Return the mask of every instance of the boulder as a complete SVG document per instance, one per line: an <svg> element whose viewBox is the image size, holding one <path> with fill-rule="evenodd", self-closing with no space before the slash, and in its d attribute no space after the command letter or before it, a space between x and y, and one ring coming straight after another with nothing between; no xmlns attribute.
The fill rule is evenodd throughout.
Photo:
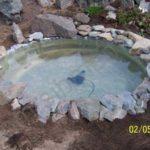
<svg viewBox="0 0 150 150"><path fill-rule="evenodd" d="M4 46L0 46L0 58L5 56L7 53L6 48Z"/></svg>
<svg viewBox="0 0 150 150"><path fill-rule="evenodd" d="M81 114L83 118L85 118L90 121L93 121L98 119L99 118L100 108L101 110L101 106L99 102L99 101L91 99L85 99L87 100L83 100L77 101L77 105Z"/></svg>
<svg viewBox="0 0 150 150"><path fill-rule="evenodd" d="M23 10L23 6L21 0L0 0L0 12L5 16L11 20L16 21L20 21L20 15L21 11ZM17 17L15 16L18 15ZM19 18L17 18L18 16Z"/></svg>
<svg viewBox="0 0 150 150"><path fill-rule="evenodd" d="M12 26L13 38L15 41L16 42L19 44L23 43L25 40L25 39L21 30L19 26L15 23L14 22Z"/></svg>
<svg viewBox="0 0 150 150"><path fill-rule="evenodd" d="M135 114L136 113L135 109L136 103L136 101L132 95L133 94L127 91L124 92L117 96L120 98L123 103L123 109L127 111L132 114Z"/></svg>
<svg viewBox="0 0 150 150"><path fill-rule="evenodd" d="M75 0L56 0L56 5L58 8L65 9L73 5L74 1Z"/></svg>
<svg viewBox="0 0 150 150"><path fill-rule="evenodd" d="M100 113L100 117L98 118L102 121L105 119L112 122L113 121L116 119L123 119L127 114L128 113L124 110L120 108L115 109L114 111L110 111L110 110L103 106L102 107Z"/></svg>
<svg viewBox="0 0 150 150"><path fill-rule="evenodd" d="M42 15L38 15L34 21L33 20L32 27L32 32L41 32L43 33L45 37L56 36L58 36L68 38L73 38L77 35L77 31L74 24L73 25L73 20L70 18L68 18L56 15L48 14L44 14Z"/></svg>
<svg viewBox="0 0 150 150"><path fill-rule="evenodd" d="M101 103L107 108L111 111L115 110L116 109L124 107L123 106L123 101L117 96L116 96L110 94L106 94L108 95L104 95L100 100Z"/></svg>
<svg viewBox="0 0 150 150"><path fill-rule="evenodd" d="M136 41L132 48L134 50L147 49L145 50L150 49L150 40L145 38L142 39L137 41Z"/></svg>
<svg viewBox="0 0 150 150"><path fill-rule="evenodd" d="M77 13L75 16L75 20L84 24L87 24L90 20L89 16L84 13Z"/></svg>
<svg viewBox="0 0 150 150"><path fill-rule="evenodd" d="M80 118L80 113L79 112L75 101L72 101L70 105L69 112L70 117L74 120L79 120Z"/></svg>

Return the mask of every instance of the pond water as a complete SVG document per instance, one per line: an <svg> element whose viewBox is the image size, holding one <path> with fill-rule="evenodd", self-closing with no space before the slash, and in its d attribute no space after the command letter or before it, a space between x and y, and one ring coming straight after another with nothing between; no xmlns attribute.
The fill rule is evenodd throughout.
<svg viewBox="0 0 150 150"><path fill-rule="evenodd" d="M95 99L100 97L106 94L118 94L124 91L132 91L140 84L142 80L145 75L145 71L144 66L140 61L134 58L128 54L128 50L120 46L118 46L105 42L101 41L85 40L60 40L56 41L44 41L32 44L29 48L23 48L19 49L15 54L11 54L0 62L0 65L4 68L0 70L1 83L0 81L0 90L3 91L4 87L11 83L23 82L27 84L25 91L26 94L35 97L41 97L44 95L54 98L71 100L91 98Z"/></svg>

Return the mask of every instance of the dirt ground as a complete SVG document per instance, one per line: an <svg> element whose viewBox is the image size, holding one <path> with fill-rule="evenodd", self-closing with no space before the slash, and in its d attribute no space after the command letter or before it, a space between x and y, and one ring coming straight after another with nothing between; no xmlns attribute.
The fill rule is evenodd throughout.
<svg viewBox="0 0 150 150"><path fill-rule="evenodd" d="M46 125L41 124L38 120L34 107L28 105L24 107L20 110L12 111L10 105L8 104L4 106L0 106L0 139L2 140L0 143L0 150L12 150L10 149L17 150L15 149L23 150L27 150L31 149L38 150L99 150L103 149L108 150L127 150L125 149L134 150L150 150L150 134L145 134L141 133L137 134L130 134L128 130L130 125L150 125L150 103L146 112L147 113L135 116L129 115L123 120L115 120L114 122L110 122L106 121L102 122L96 121L91 123L83 119L79 121L74 121L66 117L62 119L55 123L54 123L49 119Z"/></svg>
<svg viewBox="0 0 150 150"><path fill-rule="evenodd" d="M7 104L0 107L0 150L17 150L32 150L30 149L39 150L102 150L100 149L109 150L127 150L125 149L134 150L150 150L150 134L129 134L128 129L130 125L150 125L150 103L148 106L148 111L144 114L139 115L135 116L128 115L125 119L121 120L117 120L111 123L106 121L102 122L97 121L91 123L83 119L79 121L74 121L66 117L62 119L56 123L51 123L50 119L46 125L39 123L37 117L36 112L34 107L28 106L23 107L22 110L12 111L10 106L11 105ZM65 11L61 12L55 8L47 9L43 9L37 5L35 0L26 1L28 0L22 0L24 5L23 18L22 22L19 24L26 38L30 32L30 26L33 20L37 14L42 13L48 12L60 14L61 13L65 15L66 13ZM5 23L1 18L0 21L0 45L5 45L8 49L14 42L11 36L11 27ZM79 8L71 8L67 15L71 16ZM107 26L117 26L114 24L109 24L106 22L103 23ZM94 18L92 23L90 24L95 23ZM101 23L103 21L97 20Z"/></svg>

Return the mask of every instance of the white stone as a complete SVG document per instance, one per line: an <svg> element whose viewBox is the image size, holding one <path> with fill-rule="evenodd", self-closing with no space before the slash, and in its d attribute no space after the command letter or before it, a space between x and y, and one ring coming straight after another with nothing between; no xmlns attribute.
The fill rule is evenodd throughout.
<svg viewBox="0 0 150 150"><path fill-rule="evenodd" d="M35 33L29 35L29 40L30 42L34 40L42 40L43 38L43 33L39 32L35 32Z"/></svg>
<svg viewBox="0 0 150 150"><path fill-rule="evenodd" d="M84 31L88 33L91 31L91 26L87 25L79 25L81 26L77 27L77 30L82 31Z"/></svg>
<svg viewBox="0 0 150 150"><path fill-rule="evenodd" d="M92 27L93 29L93 30L97 31L101 31L105 32L105 27L102 25L96 25Z"/></svg>
<svg viewBox="0 0 150 150"><path fill-rule="evenodd" d="M143 37L135 33L128 31L123 32L125 33L121 33L126 36L127 36L131 39L135 41L135 42L143 39Z"/></svg>
<svg viewBox="0 0 150 150"><path fill-rule="evenodd" d="M24 42L25 40L25 39L21 30L19 26L15 23L13 23L12 28L13 34L13 38L16 42L20 44Z"/></svg>
<svg viewBox="0 0 150 150"><path fill-rule="evenodd" d="M132 48L133 50L137 50L144 49L145 50L150 49L150 40L145 38L142 39L137 41L136 41Z"/></svg>
<svg viewBox="0 0 150 150"><path fill-rule="evenodd" d="M89 32L89 37L98 37L100 33L101 32L93 31L91 32Z"/></svg>
<svg viewBox="0 0 150 150"><path fill-rule="evenodd" d="M61 114L56 114L58 113L52 115L52 122L56 122L61 119L65 117L65 115Z"/></svg>
<svg viewBox="0 0 150 150"><path fill-rule="evenodd" d="M113 39L112 35L109 33L102 33L97 36L104 38L109 41L112 41Z"/></svg>
<svg viewBox="0 0 150 150"><path fill-rule="evenodd" d="M140 2L139 9L142 10L142 13L149 12L150 10L150 1L148 2L144 1L146 0L141 0Z"/></svg>
<svg viewBox="0 0 150 150"><path fill-rule="evenodd" d="M12 102L11 104L12 110L16 110L21 108L21 105L19 103L17 98L15 98Z"/></svg>
<svg viewBox="0 0 150 150"><path fill-rule="evenodd" d="M116 11L116 8L112 7L111 5L107 5L105 8L106 11Z"/></svg>
<svg viewBox="0 0 150 150"><path fill-rule="evenodd" d="M80 119L80 115L79 111L75 102L73 102L75 101L71 102L69 112L70 115L73 120L79 120Z"/></svg>
<svg viewBox="0 0 150 150"><path fill-rule="evenodd" d="M0 46L0 57L4 57L7 53L6 48L4 46Z"/></svg>
<svg viewBox="0 0 150 150"><path fill-rule="evenodd" d="M106 19L107 19L110 20L108 19L116 20L116 13L112 11L109 11L107 17L106 15Z"/></svg>

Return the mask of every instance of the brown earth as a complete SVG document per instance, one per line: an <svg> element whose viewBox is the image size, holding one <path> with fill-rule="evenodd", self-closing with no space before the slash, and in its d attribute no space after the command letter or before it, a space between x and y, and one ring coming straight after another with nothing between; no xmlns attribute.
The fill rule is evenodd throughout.
<svg viewBox="0 0 150 150"><path fill-rule="evenodd" d="M114 122L110 122L106 121L102 122L97 121L93 122L89 122L83 119L79 121L74 121L66 117L62 119L55 123L52 123L50 119L46 125L41 124L38 120L34 107L28 105L24 107L20 110L12 111L10 105L8 104L4 106L0 106L0 133L3 133L5 140L2 142L0 142L0 149L5 150L1 148L5 141L7 142L4 147L8 150L14 149L25 150L31 149L38 150L95 150L99 150L103 149L108 150L127 150L125 149L134 150L150 150L150 133L148 134L141 133L135 134L130 134L128 130L130 125L145 125L150 126L150 103L147 110L149 110L145 114L137 115L136 116L128 115L125 119L121 120L115 120Z"/></svg>

